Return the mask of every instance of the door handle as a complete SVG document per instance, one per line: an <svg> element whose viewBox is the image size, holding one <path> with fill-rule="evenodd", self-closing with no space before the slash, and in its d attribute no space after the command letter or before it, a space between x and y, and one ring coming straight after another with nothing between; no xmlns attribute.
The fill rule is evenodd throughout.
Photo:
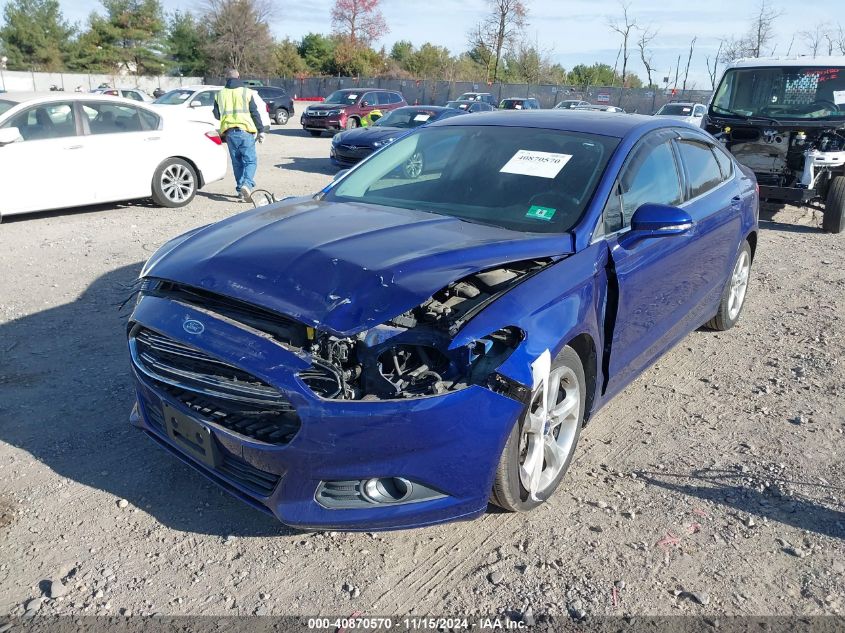
<svg viewBox="0 0 845 633"><path fill-rule="evenodd" d="M83 148L83 145L71 145L73 146L68 146L63 149L70 150L75 150Z"/></svg>

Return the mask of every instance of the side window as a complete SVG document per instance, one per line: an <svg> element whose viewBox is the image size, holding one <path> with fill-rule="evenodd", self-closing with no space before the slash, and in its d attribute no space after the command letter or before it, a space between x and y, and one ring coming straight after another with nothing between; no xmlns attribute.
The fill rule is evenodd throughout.
<svg viewBox="0 0 845 633"><path fill-rule="evenodd" d="M138 92L130 90L131 91L124 91L124 92L123 96L126 98L137 101L143 101L143 100L141 96Z"/></svg>
<svg viewBox="0 0 845 633"><path fill-rule="evenodd" d="M390 97L390 93L383 92L381 93L376 93L377 99L377 105L390 105L392 102Z"/></svg>
<svg viewBox="0 0 845 633"><path fill-rule="evenodd" d="M723 180L727 180L733 176L734 170L733 162L726 152L718 146L714 146L712 149L721 170Z"/></svg>
<svg viewBox="0 0 845 633"><path fill-rule="evenodd" d="M213 91L203 91L197 95L194 99L200 101L202 107L209 106L213 106L216 93Z"/></svg>
<svg viewBox="0 0 845 633"><path fill-rule="evenodd" d="M697 116L703 116L705 111L704 106L702 105L696 105L694 109L694 115Z"/></svg>
<svg viewBox="0 0 845 633"><path fill-rule="evenodd" d="M683 200L683 196L676 162L670 141L666 140L658 144L646 141L635 150L622 172L607 203L604 214L605 233L610 233L629 226L633 214L642 204L649 203L672 205L677 205Z"/></svg>
<svg viewBox="0 0 845 633"><path fill-rule="evenodd" d="M678 147L686 172L690 188L689 196L693 198L707 192L720 184L723 180L721 170L709 145L701 142L684 139L678 142Z"/></svg>
<svg viewBox="0 0 845 633"><path fill-rule="evenodd" d="M394 104L402 103L404 99L402 95L394 92L395 93L390 93L391 103Z"/></svg>
<svg viewBox="0 0 845 633"><path fill-rule="evenodd" d="M18 128L22 138L26 141L42 140L76 136L76 122L72 102L52 102L30 108L18 114L3 125L4 128L14 127Z"/></svg>
<svg viewBox="0 0 845 633"><path fill-rule="evenodd" d="M377 100L376 93L369 92L371 93L365 93L361 99L359 103L363 106L364 102L368 103L368 107L373 107L377 105Z"/></svg>
<svg viewBox="0 0 845 633"><path fill-rule="evenodd" d="M90 132L92 135L136 132L158 128L158 117L151 113L133 106L104 102L87 102L82 105L88 119Z"/></svg>

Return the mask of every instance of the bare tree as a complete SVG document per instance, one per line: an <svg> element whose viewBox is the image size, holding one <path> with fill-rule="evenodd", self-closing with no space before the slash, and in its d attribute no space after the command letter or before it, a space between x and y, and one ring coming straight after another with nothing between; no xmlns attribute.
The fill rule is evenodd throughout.
<svg viewBox="0 0 845 633"><path fill-rule="evenodd" d="M658 32L650 27L647 27L641 30L637 43L642 63L646 71L649 89L655 87L653 80L654 63L652 51L648 48L651 42L657 36Z"/></svg>
<svg viewBox="0 0 845 633"><path fill-rule="evenodd" d="M835 28L830 27L824 36L828 42L828 54L831 55L836 51L840 54L845 55L845 30L841 24L837 24Z"/></svg>
<svg viewBox="0 0 845 633"><path fill-rule="evenodd" d="M619 34L622 38L621 47L622 68L621 77L623 91L620 94L620 104L623 95L627 77L627 70L629 55L629 49L628 45L631 32L636 28L637 24L635 19L629 13L631 3L627 0L620 0L620 6L622 10L622 16L615 18L608 18L608 24L609 28Z"/></svg>
<svg viewBox="0 0 845 633"><path fill-rule="evenodd" d="M503 56L515 46L527 22L528 9L526 0L486 0L489 11L489 15L470 32L470 46L475 50L489 50L491 59L487 65L488 71L488 81L497 81L499 68ZM492 77L490 73L492 65Z"/></svg>
<svg viewBox="0 0 845 633"><path fill-rule="evenodd" d="M689 53L684 76L682 88L682 94L685 94L687 86L689 71L690 66L695 44L697 40L697 36L694 36L690 43Z"/></svg>
<svg viewBox="0 0 845 633"><path fill-rule="evenodd" d="M724 41L720 41L717 51L713 58L713 63L711 68L710 61L710 57L706 56L706 64L711 85L711 90L715 90L717 77L718 65L720 59L722 48L724 45Z"/></svg>
<svg viewBox="0 0 845 633"><path fill-rule="evenodd" d="M751 24L746 34L740 37L729 37L725 42L720 61L728 63L742 57L760 57L772 42L775 36L774 25L776 21L783 13L771 7L766 0L762 0L752 19Z"/></svg>
<svg viewBox="0 0 845 633"><path fill-rule="evenodd" d="M812 30L802 31L800 35L802 39L807 46L812 56L814 57L818 56L820 50L826 33L823 23L817 23Z"/></svg>
<svg viewBox="0 0 845 633"><path fill-rule="evenodd" d="M750 33L750 51L753 57L760 57L765 47L769 45L774 38L774 24L777 19L783 15L783 11L777 10L768 5L766 0L762 0L754 19Z"/></svg>
<svg viewBox="0 0 845 633"><path fill-rule="evenodd" d="M272 56L266 53L273 49L274 42L267 22L272 17L272 5L270 0L207 0L203 14L204 21L208 30L208 38L206 50L212 72L220 73L227 67L238 69L242 74L262 75L269 73L272 62Z"/></svg>
<svg viewBox="0 0 845 633"><path fill-rule="evenodd" d="M490 76L490 71L493 60L493 52L490 46L490 41L488 33L483 22L476 25L468 34L467 39L471 55L478 62L485 66L485 77L489 82Z"/></svg>

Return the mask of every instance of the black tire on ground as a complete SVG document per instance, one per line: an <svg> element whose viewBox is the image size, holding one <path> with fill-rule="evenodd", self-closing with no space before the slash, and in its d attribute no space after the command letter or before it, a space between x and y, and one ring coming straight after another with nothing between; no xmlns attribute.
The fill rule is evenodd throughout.
<svg viewBox="0 0 845 633"><path fill-rule="evenodd" d="M349 117L346 124L345 129L350 130L355 129L359 127L359 120L354 117Z"/></svg>
<svg viewBox="0 0 845 633"><path fill-rule="evenodd" d="M522 430L537 394L532 395L532 401L526 408L525 412L514 425L510 433L496 469L490 501L503 509L513 512L527 512L537 507L553 495L571 462L580 436L584 418L586 397L586 381L582 363L576 351L567 345L552 362L552 371L562 366L570 368L576 376L580 392L580 404L577 427L571 448L558 475L544 490L537 494L537 500L531 499L529 493L522 484L519 473L520 465L520 447Z"/></svg>
<svg viewBox="0 0 845 633"><path fill-rule="evenodd" d="M289 119L289 114L287 109L283 108L279 108L275 114L275 122L279 125L286 125Z"/></svg>
<svg viewBox="0 0 845 633"><path fill-rule="evenodd" d="M322 136L322 131L318 130L307 130L310 134L310 135L314 137L318 137Z"/></svg>
<svg viewBox="0 0 845 633"><path fill-rule="evenodd" d="M823 229L830 233L839 233L845 230L845 176L836 176L831 181L829 185L827 195L823 217Z"/></svg>
<svg viewBox="0 0 845 633"><path fill-rule="evenodd" d="M748 258L749 271L750 273L751 253L751 249L749 244L746 240L742 246L731 270L731 274L727 281L721 297L719 306L716 315L704 325L711 330L724 331L730 329L737 323L744 307L747 290L743 295L738 311L731 317L731 296L733 276L738 263L744 256Z"/></svg>
<svg viewBox="0 0 845 633"><path fill-rule="evenodd" d="M177 208L182 207L190 203L196 194L199 183L196 171L191 164L181 158L168 158L160 164L153 175L152 184L152 199L159 206L170 208Z"/></svg>

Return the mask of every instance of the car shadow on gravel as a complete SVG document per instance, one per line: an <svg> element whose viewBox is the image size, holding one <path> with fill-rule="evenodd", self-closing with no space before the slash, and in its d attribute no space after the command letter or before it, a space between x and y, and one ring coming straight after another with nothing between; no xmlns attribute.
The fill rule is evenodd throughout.
<svg viewBox="0 0 845 633"><path fill-rule="evenodd" d="M284 536L298 533L268 516L235 499L155 445L127 421L134 398L127 353L125 328L131 309L132 286L141 268L141 262L112 271L98 278L75 301L0 325L0 440L24 451L59 475L108 494L112 498L100 499L101 509L92 508L90 499L72 499L68 508L57 507L55 512L74 515L77 503L93 523L123 520L108 517L137 508L170 528L181 531L224 536ZM42 483L26 494L54 493L56 482ZM21 465L11 470L24 478L29 466ZM122 498L130 503L125 510L117 506Z"/></svg>
<svg viewBox="0 0 845 633"><path fill-rule="evenodd" d="M761 477L735 470L715 469L700 469L687 474L677 474L661 472L639 472L638 477L645 483L706 501L735 508L743 521L749 516L765 517L770 521L775 521L822 535L845 540L845 512L822 505L817 498L840 497L844 489L827 484L778 479L764 473Z"/></svg>
<svg viewBox="0 0 845 633"><path fill-rule="evenodd" d="M293 137L307 139L315 138L307 131L299 127L278 127L274 125L270 130L269 134L286 137ZM327 138L331 135L325 132L322 136Z"/></svg>
<svg viewBox="0 0 845 633"><path fill-rule="evenodd" d="M775 216L781 211L783 207L776 207L770 206L770 208L761 208L759 215L759 224L761 229L768 230L773 230L782 232L801 233L819 234L824 232L821 226L812 226L782 222L775 219Z"/></svg>
<svg viewBox="0 0 845 633"><path fill-rule="evenodd" d="M285 170L328 175L335 175L340 169L332 164L328 157L324 158L314 158L290 157L291 162L275 164L274 167Z"/></svg>

